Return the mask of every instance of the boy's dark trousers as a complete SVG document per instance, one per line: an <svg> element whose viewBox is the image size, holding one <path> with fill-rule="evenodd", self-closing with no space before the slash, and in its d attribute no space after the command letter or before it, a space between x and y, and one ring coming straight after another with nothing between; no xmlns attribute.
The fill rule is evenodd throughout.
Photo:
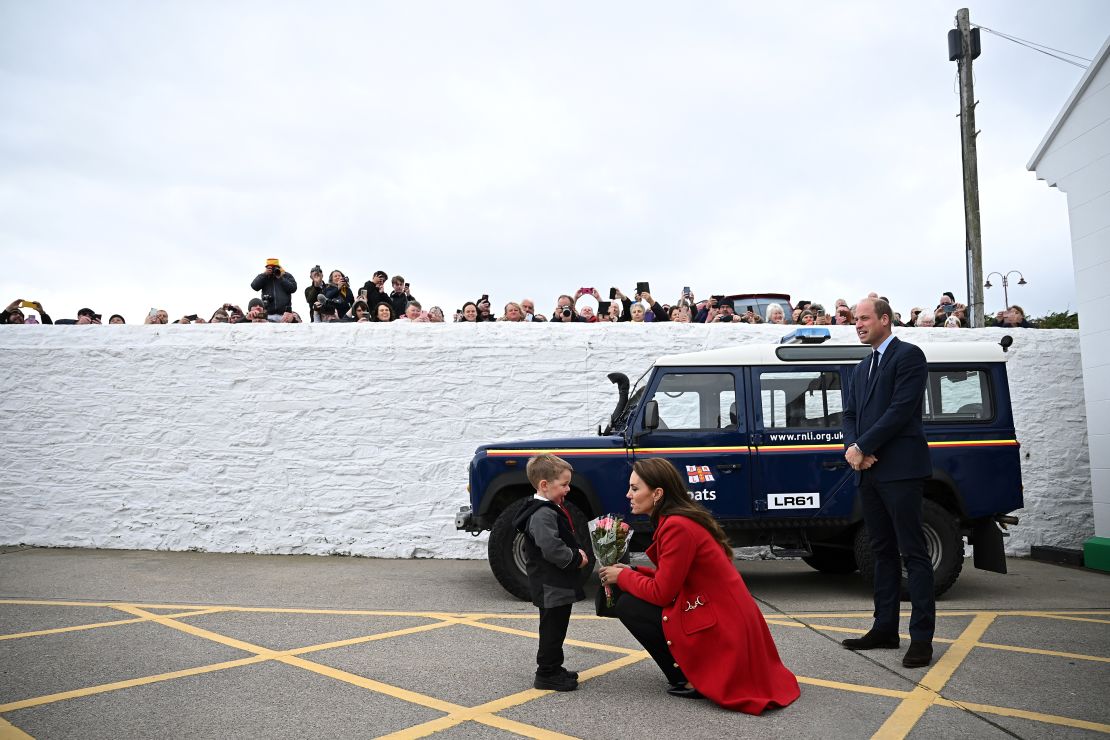
<svg viewBox="0 0 1110 740"><path fill-rule="evenodd" d="M537 654L537 676L550 676L560 674L564 659L563 645L566 635L572 610L572 603L561 606L546 608L539 608L539 644Z"/></svg>
<svg viewBox="0 0 1110 740"><path fill-rule="evenodd" d="M614 605L613 610L617 617L636 640L640 643L656 662L672 685L683 685L688 681L680 668L676 667L674 658L668 646L662 627L662 608L649 603L627 593L620 593Z"/></svg>

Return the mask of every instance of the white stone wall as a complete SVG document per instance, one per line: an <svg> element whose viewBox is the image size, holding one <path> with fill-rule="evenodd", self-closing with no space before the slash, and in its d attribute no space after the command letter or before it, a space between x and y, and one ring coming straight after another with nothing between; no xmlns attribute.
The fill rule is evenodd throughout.
<svg viewBox="0 0 1110 740"><path fill-rule="evenodd" d="M351 554L384 557L482 558L486 541L454 530L453 515L466 500L466 466L477 445L500 439L592 434L613 408L617 394L604 375L618 369L634 380L661 354L777 340L782 331L766 327L683 325L343 325L0 327L0 414L5 432L0 459L0 544L271 553ZM1027 502L1008 548L1023 555L1033 543L1076 546L1093 532L1079 343L1075 331L1016 330L1009 366ZM898 330L908 341L997 340L1003 330Z"/></svg>

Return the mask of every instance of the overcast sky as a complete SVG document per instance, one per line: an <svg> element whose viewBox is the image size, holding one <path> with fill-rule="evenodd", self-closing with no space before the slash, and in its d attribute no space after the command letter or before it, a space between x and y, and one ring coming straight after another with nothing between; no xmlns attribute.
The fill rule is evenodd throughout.
<svg viewBox="0 0 1110 740"><path fill-rule="evenodd" d="M529 296L547 313L560 292L649 281L661 302L672 301L686 284L698 294L767 291L828 302L876 290L891 297L897 311L934 303L944 289L966 296L956 63L947 61L946 40L958 3L382 2L97 1L0 0L0 302L37 298L55 318L73 317L82 305L138 323L150 307L207 315L226 300L246 306L250 282L268 256L280 258L304 288L311 265L343 269L360 285L377 269L406 276L417 299L452 310L486 292L496 305ZM1066 197L1024 169L1083 71L985 32L975 66L984 272L1021 270L1030 284L1009 291L1033 316L1075 306ZM995 1L972 5L971 22L1091 58L1110 34L1110 3ZM985 296L988 313L1004 303L998 280Z"/></svg>

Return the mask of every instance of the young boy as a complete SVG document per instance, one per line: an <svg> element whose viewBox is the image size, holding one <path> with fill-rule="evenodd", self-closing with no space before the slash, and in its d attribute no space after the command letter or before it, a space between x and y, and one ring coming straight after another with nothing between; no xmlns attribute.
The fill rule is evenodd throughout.
<svg viewBox="0 0 1110 740"><path fill-rule="evenodd" d="M577 544L572 519L563 504L570 487L572 466L564 460L551 454L541 454L530 458L526 468L527 477L536 490L535 496L526 503L514 521L515 528L524 534L528 576L533 603L539 608L539 641L534 689L572 691L578 687L578 673L567 671L562 665L564 657L562 645L566 635L573 602L584 598L577 571L589 564L589 557Z"/></svg>

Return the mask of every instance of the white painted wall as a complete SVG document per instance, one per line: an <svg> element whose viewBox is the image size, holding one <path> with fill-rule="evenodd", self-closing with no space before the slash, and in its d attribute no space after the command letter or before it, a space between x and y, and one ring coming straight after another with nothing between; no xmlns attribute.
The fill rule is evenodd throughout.
<svg viewBox="0 0 1110 740"><path fill-rule="evenodd" d="M1110 64L1106 63L1109 39L1057 120L1034 160L1037 176L1067 194L1078 305L1088 424L1089 447L1096 535L1110 538L1110 323L1106 320L1110 313Z"/></svg>
<svg viewBox="0 0 1110 740"><path fill-rule="evenodd" d="M5 433L0 455L0 544L273 553L354 554L387 557L484 558L485 539L455 532L452 515L466 501L466 466L477 444L499 439L591 434L612 409L617 394L604 375L618 369L635 379L658 355L778 339L782 332L769 327L684 325L409 325L347 324L331 325L0 327L0 417ZM1016 330L1008 368L1024 468L1026 507L1008 545L1013 554L1027 554L1031 544L1077 545L1093 533L1081 373L1076 331ZM1003 330L899 329L908 341L998 340ZM836 330L839 339L855 341L850 331Z"/></svg>

